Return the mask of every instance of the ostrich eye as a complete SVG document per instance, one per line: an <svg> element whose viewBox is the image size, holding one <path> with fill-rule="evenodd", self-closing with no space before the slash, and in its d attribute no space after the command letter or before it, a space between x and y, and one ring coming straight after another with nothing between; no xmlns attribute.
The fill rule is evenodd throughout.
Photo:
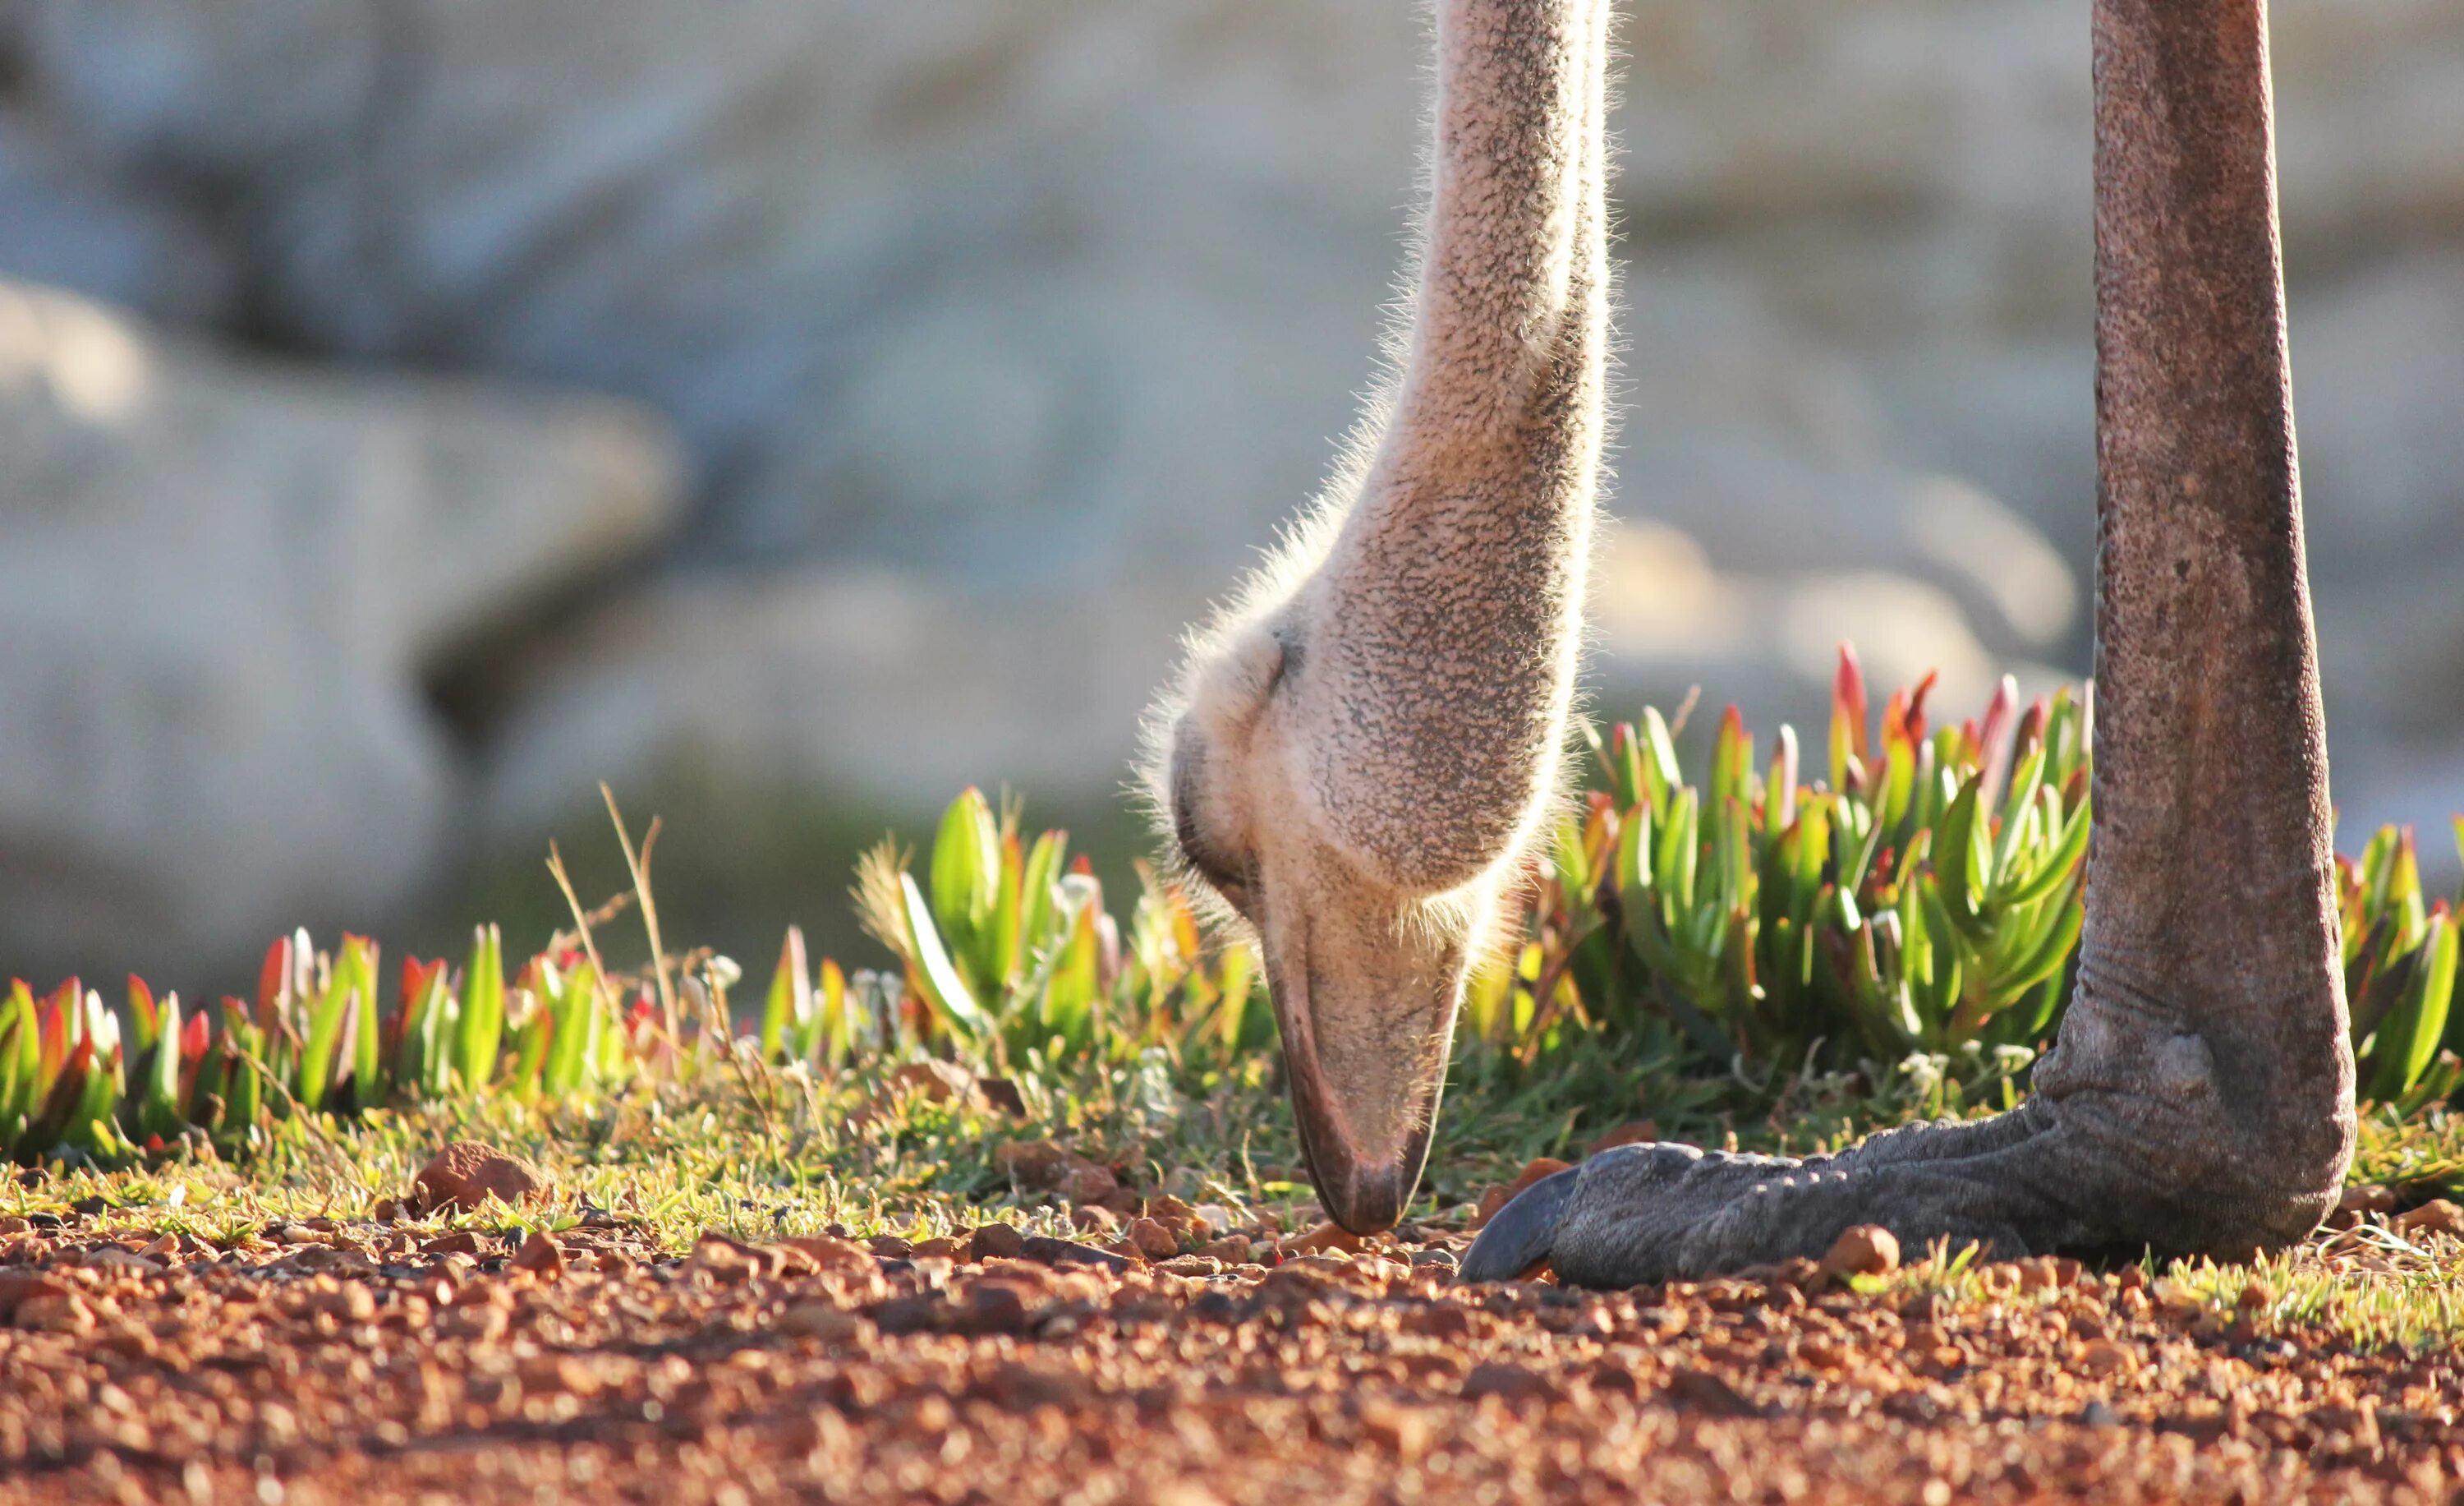
<svg viewBox="0 0 2464 1506"><path fill-rule="evenodd" d="M1200 774L1204 755L1195 734L1184 728L1175 742L1171 782L1171 802L1175 841L1189 867L1237 907L1242 907L1246 897L1247 865L1216 844L1207 834L1199 810L1202 795Z"/></svg>
<svg viewBox="0 0 2464 1506"><path fill-rule="evenodd" d="M1266 691L1270 695L1282 689L1299 674L1304 661L1304 645L1300 628L1297 624L1287 622L1273 630L1272 638L1279 652L1277 661L1267 681Z"/></svg>

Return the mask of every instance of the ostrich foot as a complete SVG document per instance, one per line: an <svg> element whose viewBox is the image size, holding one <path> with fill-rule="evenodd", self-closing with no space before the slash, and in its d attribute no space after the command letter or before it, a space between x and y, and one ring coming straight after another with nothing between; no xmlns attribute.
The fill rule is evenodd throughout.
<svg viewBox="0 0 2464 1506"><path fill-rule="evenodd" d="M1878 1135L1841 1153L1803 1161L1709 1152L1669 1143L1618 1146L1534 1185L1493 1217L1464 1257L1463 1281L1512 1280L1546 1260L1566 1283L1608 1288L1691 1277L1800 1256L1818 1259L1846 1228L1879 1223L1911 1250L1940 1239L1987 1245L1998 1259L2071 1250L2241 1257L2303 1238L2335 1203L2350 1155L2354 1123L2348 1076L2330 1070L2297 1075L2246 1047L2245 1031L2187 1030L2157 1015L2081 998L2065 1022L2060 1043L2037 1063L2035 1094L2016 1109L1990 1119L1911 1125Z"/></svg>
<svg viewBox="0 0 2464 1506"><path fill-rule="evenodd" d="M2053 1114L2033 1102L2015 1112L1984 1121L1914 1125L1882 1134L1838 1155L1803 1161L1704 1151L1675 1143L1635 1144L1612 1149L1532 1185L1492 1218L1464 1257L1463 1281L1512 1280L1546 1260L1569 1285L1620 1287L1699 1275L1799 1256L1820 1258L1842 1230L1858 1224L1881 1224L1912 1248L1947 1234L1955 1245L1979 1241L2006 1259L2077 1242L2088 1230L2063 1193L2088 1191L2053 1173L2068 1160Z"/></svg>

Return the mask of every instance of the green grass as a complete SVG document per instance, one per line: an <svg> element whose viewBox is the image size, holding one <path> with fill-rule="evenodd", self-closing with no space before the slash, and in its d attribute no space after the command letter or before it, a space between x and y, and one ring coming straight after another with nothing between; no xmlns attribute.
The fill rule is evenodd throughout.
<svg viewBox="0 0 2464 1506"><path fill-rule="evenodd" d="M444 1140L470 1134L549 1165L566 1195L639 1219L677 1249L707 1229L752 1236L828 1227L929 1235L999 1214L1059 1228L1057 1211L1009 1186L995 1158L1004 1141L1050 1138L1117 1168L1132 1186L1286 1221L1316 1219L1279 1081L1272 1019L1254 957L1203 936L1187 897L1142 864L1108 886L1061 831L1030 832L1018 804L965 792L918 857L885 843L858 865L853 913L883 948L883 965L850 968L810 954L799 930L758 970L676 937L652 886L658 823L634 839L610 797L621 893L589 911L561 856L551 856L563 919L527 960L483 925L458 959L386 961L371 938L277 940L252 997L185 1003L131 978L121 1008L77 982L0 991L0 1151L51 1173L0 1190L0 1208L100 1198L135 1219L220 1238L267 1219L367 1216ZM1808 772L1786 727L1762 757L1733 709L1721 719L1697 783L1679 765L1677 725L1653 711L1592 739L1587 798L1552 831L1540 870L1515 899L1508 945L1472 980L1433 1168L1416 1214L1448 1218L1537 1155L1566 1156L1639 1120L1664 1139L1797 1154L1829 1150L1913 1118L1985 1114L2014 1103L2069 998L2092 763L2088 719L2067 695L2021 707L2008 683L1977 720L1928 726L1928 682L1890 696L1875 718L1852 655L1843 657L1822 766ZM2453 907L2423 892L2411 831L2385 831L2337 870L2365 1117L2353 1177L2425 1196L2464 1191L2464 1122L2446 1107L2463 1074ZM954 1062L1006 1087L1018 1109L872 1096L902 1063ZM2401 1296L2372 1332L2413 1333L2415 1298Z"/></svg>
<svg viewBox="0 0 2464 1506"><path fill-rule="evenodd" d="M433 1234L462 1228L501 1235L571 1227L589 1207L640 1227L667 1253L683 1255L705 1231L751 1242L842 1228L858 1236L891 1232L918 1240L999 1220L1037 1232L1070 1234L1067 1210L1054 1196L1014 1189L995 1155L1006 1140L1049 1137L1124 1170L1141 1190L1223 1206L1239 1224L1303 1229L1318 1218L1313 1200L1288 1170L1295 1147L1272 1086L1253 1075L1189 1096L1122 1074L1086 1082L1042 1122L905 1096L856 1123L863 1090L851 1082L825 1089L800 1069L759 1069L749 1081L716 1080L691 1094L648 1088L556 1108L504 1096L290 1121L244 1162L225 1160L204 1144L117 1170L89 1166L0 1183L0 1215L89 1213L80 1233L150 1237L171 1232L231 1249L276 1226L318 1218L363 1225L408 1189L419 1167L445 1141L473 1137L527 1157L546 1173L551 1198L517 1211L501 1207L407 1219L400 1226ZM2320 1240L2253 1263L2146 1262L2154 1296L2224 1322L2248 1316L2241 1296L2255 1282L2265 1296L2255 1316L2270 1331L2320 1324L2363 1347L2450 1345L2464 1332L2464 1246L2411 1241L2376 1228L2359 1236L2379 1257L2361 1268L2333 1266ZM1472 1089L1450 1122L1422 1215L1452 1224L1467 1210L1448 1205L1510 1175L1552 1121L1529 1103ZM2442 1111L2403 1118L2382 1109L2366 1120L2355 1179L2392 1178L2411 1202L2464 1183L2464 1122ZM1948 1248L1919 1253L1900 1273L1858 1284L1893 1301L1937 1291L1963 1304L2014 1299L2006 1275ZM1817 1123L1744 1126L1736 1141L1746 1149L1807 1148L1825 1140Z"/></svg>

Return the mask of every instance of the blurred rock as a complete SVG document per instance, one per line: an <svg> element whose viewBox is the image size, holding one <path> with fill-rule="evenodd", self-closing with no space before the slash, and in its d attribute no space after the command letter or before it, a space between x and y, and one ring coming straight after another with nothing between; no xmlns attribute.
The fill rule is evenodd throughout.
<svg viewBox="0 0 2464 1506"><path fill-rule="evenodd" d="M1121 784L1146 698L1167 674L1183 616L1202 595L1194 583L1125 583L1079 593L945 593L932 582L886 570L819 570L743 579L722 576L669 583L611 605L526 657L509 716L496 732L479 792L484 824L497 832L537 833L590 800L601 778L627 791L677 787L770 792L815 788L889 812L935 808L962 786L1013 784L1044 800L1113 792Z"/></svg>
<svg viewBox="0 0 2464 1506"><path fill-rule="evenodd" d="M616 601L520 656L477 788L483 827L526 851L562 820L596 808L596 782L605 778L641 808L671 808L676 792L822 790L887 818L930 812L964 785L1014 786L1045 804L1114 799L1130 768L1141 712L1171 669L1180 630L1220 582L1152 573L1077 591L950 592L930 579L880 570L819 569L674 581ZM2007 668L2034 692L2060 676L1983 648L1953 599L1926 581L1874 570L1744 576L1715 571L1702 547L1664 525L1608 525L1596 563L1590 685L1601 715L1630 718L1645 699L1671 708L1691 689L1748 707L1763 732L1781 715L1807 730L1821 726L1838 642L1854 638L1877 684L1899 685L1939 668L1941 707L1973 715ZM757 800L744 817L769 821Z"/></svg>
<svg viewBox="0 0 2464 1506"><path fill-rule="evenodd" d="M0 957L33 978L143 968L184 980L230 967L291 925L368 924L427 881L460 836L457 755L427 691L473 657L502 651L506 631L547 593L580 583L655 538L677 511L676 464L656 422L626 406L484 383L339 376L218 355L62 294L0 282Z"/></svg>
<svg viewBox="0 0 2464 1506"><path fill-rule="evenodd" d="M1915 473L1896 461L1882 416L1847 358L1787 329L1766 310L1694 275L1669 275L1639 283L1624 323L1633 344L1658 354L1626 373L1620 444L1621 511L1672 525L1699 543L1714 568L1759 577L1856 573L1908 574L1934 587L1956 606L1954 635L2005 656L2058 653L2078 625L2081 592L2070 565L2037 528L1988 495L1950 475Z"/></svg>
<svg viewBox="0 0 2464 1506"><path fill-rule="evenodd" d="M864 0L701 8L651 0L513 0L488 7L370 7L354 0L25 0L0 86L0 270L61 279L184 321L332 358L555 380L642 399L683 435L698 511L674 569L507 665L486 704L480 818L498 842L524 848L605 777L809 791L895 817L973 780L1053 795L1111 793L1177 631L1310 492L1365 381L1412 194L1423 36L1416 9L1311 0L1062 0L1028 8ZM1943 668L1945 708L1971 708L2005 666L2030 684L2085 668L2094 543L2086 0L1632 0L1622 7L1623 429L1597 604L1596 703L1615 714L1700 686L1756 719L1817 723L1834 643L1854 636L1878 681ZM2428 822L2464 800L2451 753L2464 738L2464 11L2446 0L2310 0L2274 14L2286 241L2317 598L2343 808ZM303 815L301 829L360 835L297 884L344 909L400 892L364 852L453 840L426 816L451 768L399 657L386 669L342 733L268 735L394 753L270 756L265 787L383 790L391 827ZM362 591L249 596L231 611L285 617L277 638L341 656L396 580ZM266 526L250 506L205 500L165 547L249 559ZM153 902L209 933L179 874ZM83 897L95 881L70 868L33 891ZM461 563L400 588L422 594L472 578ZM536 600L492 576L474 600ZM476 557L531 562L537 536Z"/></svg>
<svg viewBox="0 0 2464 1506"><path fill-rule="evenodd" d="M662 408L689 438L710 503L690 546L705 557L758 563L781 550L1002 579L1067 570L1084 581L1198 543L1234 560L1307 491L1368 365L1399 239L1419 115L1419 18L1408 8L1262 0L1155 7L1081 0L1017 9L847 0L698 8L658 0L529 0L486 8L369 8L353 0L228 0L211 8L55 0L31 6L27 68L45 109L119 181L225 184L252 314L280 339L316 351L518 373L626 393Z"/></svg>
<svg viewBox="0 0 2464 1506"><path fill-rule="evenodd" d="M159 195L144 195L121 188L84 160L55 123L0 105L0 269L11 277L58 286L177 323L212 326L232 316L232 270L222 247L194 220Z"/></svg>

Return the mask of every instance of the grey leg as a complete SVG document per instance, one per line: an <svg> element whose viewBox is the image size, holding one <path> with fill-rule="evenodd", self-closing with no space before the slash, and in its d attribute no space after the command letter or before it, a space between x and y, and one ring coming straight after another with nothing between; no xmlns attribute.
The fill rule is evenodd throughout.
<svg viewBox="0 0 2464 1506"><path fill-rule="evenodd" d="M1897 1130L1834 1158L1795 1163L1646 1145L1609 1153L1528 1193L1483 1232L1463 1268L1465 1279L1503 1279L1546 1257L1568 1281L1621 1285L1821 1252L1844 1227L1873 1221L1908 1242L1984 1240L2005 1254L2112 1245L2232 1255L2299 1238L2332 1206L2354 1144L2353 1077L2333 886L2326 754L2304 565L2277 235L2264 12L2260 0L2095 0L2100 496L2098 740L2086 912L2075 1000L2025 1107L1989 1121Z"/></svg>

